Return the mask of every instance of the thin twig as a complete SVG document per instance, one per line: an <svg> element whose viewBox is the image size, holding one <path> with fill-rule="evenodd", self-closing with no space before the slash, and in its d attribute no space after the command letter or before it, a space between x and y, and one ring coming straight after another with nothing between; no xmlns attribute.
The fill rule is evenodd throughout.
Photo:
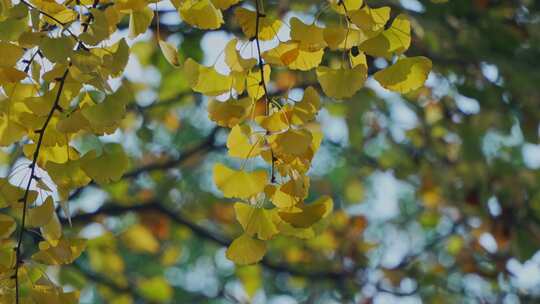
<svg viewBox="0 0 540 304"><path fill-rule="evenodd" d="M23 197L18 201L23 203L22 219L16 249L16 262L14 275L16 292L16 304L19 304L19 283L18 274L20 266L23 263L21 259L21 247L25 229L26 213L28 205L28 198L30 191L32 180L38 180L39 178L35 172L39 155L46 129L55 111L60 110L59 102L64 85L69 72L69 67L68 67L61 78L57 79L59 82L59 87L53 104L41 129L35 131L39 134L32 162L29 167L31 169L30 176L27 183Z"/></svg>
<svg viewBox="0 0 540 304"><path fill-rule="evenodd" d="M270 100L268 92L266 85L264 74L264 65L261 53L260 41L259 37L260 25L260 18L264 18L263 9L259 1L263 0L255 0L256 8L256 21L255 36L253 39L255 39L258 56L258 66L260 71L261 79L260 85L263 87L265 100L266 102L265 115L268 116L270 115ZM271 183L275 183L275 159L274 154L272 148L270 148L271 156ZM267 131L267 135L270 133Z"/></svg>

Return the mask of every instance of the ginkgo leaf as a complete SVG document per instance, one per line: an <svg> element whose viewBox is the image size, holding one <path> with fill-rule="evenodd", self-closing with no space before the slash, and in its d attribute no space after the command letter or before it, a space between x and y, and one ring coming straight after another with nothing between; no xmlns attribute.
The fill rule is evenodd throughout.
<svg viewBox="0 0 540 304"><path fill-rule="evenodd" d="M286 66L294 70L306 71L317 67L321 62L324 54L324 50L320 49L312 51L301 49L299 42L293 41L288 41L280 44L274 48L263 53L264 60L268 63L280 66Z"/></svg>
<svg viewBox="0 0 540 304"><path fill-rule="evenodd" d="M223 164L218 163L214 165L213 178L216 185L223 193L225 197L233 197L247 199L263 191L268 179L267 172L265 171L260 171L248 172L240 170L239 171L231 169Z"/></svg>
<svg viewBox="0 0 540 304"><path fill-rule="evenodd" d="M38 158L37 162L41 167L45 167L48 162L64 163L68 161L70 156L79 154L71 147L66 147L66 145L56 145L52 146L42 146L40 149L40 154ZM32 157L36 149L36 144L28 144L23 147L23 152L28 158Z"/></svg>
<svg viewBox="0 0 540 304"><path fill-rule="evenodd" d="M268 240L278 233L278 231L271 219L271 211L267 210L263 208L259 208L240 202L236 202L234 206L237 221L241 224L246 234L253 237L257 237L262 240Z"/></svg>
<svg viewBox="0 0 540 304"><path fill-rule="evenodd" d="M305 24L297 17L293 17L290 20L291 33L290 31L291 39L300 42L299 47L306 50L313 51L319 50L326 47L326 42L324 38L323 32L323 28L319 27L314 24L309 25Z"/></svg>
<svg viewBox="0 0 540 304"><path fill-rule="evenodd" d="M82 170L91 178L99 184L105 184L110 182L119 180L127 169L129 160L122 147L120 144L113 143L109 143L104 146L101 155L97 156L95 151L92 151L83 156L80 160Z"/></svg>
<svg viewBox="0 0 540 304"><path fill-rule="evenodd" d="M319 110L320 106L320 99L319 95L315 89L310 86L304 90L304 95L301 101L294 105L290 119L290 123L297 125L301 125L306 123L312 121Z"/></svg>
<svg viewBox="0 0 540 304"><path fill-rule="evenodd" d="M289 128L290 124L289 113L283 110L279 110L267 116L258 116L254 119L260 126L268 131L273 132L277 132L285 130Z"/></svg>
<svg viewBox="0 0 540 304"><path fill-rule="evenodd" d="M129 100L130 96L125 87L122 87L113 94L107 96L101 103L97 103L85 106L81 109L82 114L89 123L93 131L97 133L112 133L118 126L125 114L125 110L126 104ZM88 96L88 100L91 101L91 100Z"/></svg>
<svg viewBox="0 0 540 304"><path fill-rule="evenodd" d="M11 234L15 231L16 227L16 223L14 219L13 218L9 216L4 214L0 214L0 240L3 240L9 238Z"/></svg>
<svg viewBox="0 0 540 304"><path fill-rule="evenodd" d="M82 169L80 160L70 160L64 163L48 162L45 167L49 175L54 182L57 186L60 193L61 197L66 198L69 196L69 191L73 189L81 187L87 185L91 180Z"/></svg>
<svg viewBox="0 0 540 304"><path fill-rule="evenodd" d="M347 16L351 12L357 10L361 7L362 7L363 1L364 0L329 0L331 7L337 12L343 15L347 14Z"/></svg>
<svg viewBox="0 0 540 304"><path fill-rule="evenodd" d="M151 23L154 16L154 11L150 8L146 6L142 9L132 11L130 15L129 26L129 37L134 38L143 33L146 32Z"/></svg>
<svg viewBox="0 0 540 304"><path fill-rule="evenodd" d="M7 115L0 114L0 146L8 146L17 141L21 139L26 133L26 128L20 124L14 121L9 119Z"/></svg>
<svg viewBox="0 0 540 304"><path fill-rule="evenodd" d="M150 230L144 226L140 224L130 226L126 231L122 232L121 238L127 247L135 252L157 253L160 247L159 243Z"/></svg>
<svg viewBox="0 0 540 304"><path fill-rule="evenodd" d="M64 238L59 240L58 244L50 246L50 243L44 242L40 242L39 246L41 250L32 256L32 259L37 262L49 265L63 265L72 263L76 259L81 255L86 246L85 240L81 239L68 239Z"/></svg>
<svg viewBox="0 0 540 304"><path fill-rule="evenodd" d="M54 211L55 213L55 208L53 200L51 196L48 196L44 203L37 207L33 208L29 208L27 211L27 225L31 227L41 227L47 224L51 221Z"/></svg>
<svg viewBox="0 0 540 304"><path fill-rule="evenodd" d="M257 13L242 7L240 7L235 10L235 19L241 27L244 33L248 39L255 38L256 29ZM262 41L272 40L278 33L282 23L279 19L273 19L268 16L263 16L259 18L258 38Z"/></svg>
<svg viewBox="0 0 540 304"><path fill-rule="evenodd" d="M225 48L225 61L229 67L232 71L241 72L249 71L257 62L257 60L253 58L248 59L244 59L240 54L236 48L238 41L237 39L231 39L227 44Z"/></svg>
<svg viewBox="0 0 540 304"><path fill-rule="evenodd" d="M240 0L211 0L211 1L215 7L221 10L225 10L234 5L240 2Z"/></svg>
<svg viewBox="0 0 540 304"><path fill-rule="evenodd" d="M378 35L362 43L359 48L367 54L373 56L390 58L393 54L401 54L409 48L411 40L411 29L410 22L404 14L399 14L394 20L390 28L387 29Z"/></svg>
<svg viewBox="0 0 540 304"><path fill-rule="evenodd" d="M92 8L90 11L92 15L92 21L85 32L78 37L84 42L91 45L96 45L108 38L109 34L110 34L109 29L109 25L106 13L99 9Z"/></svg>
<svg viewBox="0 0 540 304"><path fill-rule="evenodd" d="M160 38L159 43L159 45L163 55L170 64L176 67L180 67L180 61L178 56L178 52L177 48L170 43L162 40Z"/></svg>
<svg viewBox="0 0 540 304"><path fill-rule="evenodd" d="M46 37L41 41L40 45L40 49L44 56L51 61L54 62L66 63L68 58L72 53L75 45L75 41L70 37L63 36L58 38L52 38Z"/></svg>
<svg viewBox="0 0 540 304"><path fill-rule="evenodd" d="M273 204L282 210L293 211L295 210L300 211L295 206L306 197L309 187L309 179L310 178L306 177L301 179L292 179L278 187L271 197L271 200Z"/></svg>
<svg viewBox="0 0 540 304"><path fill-rule="evenodd" d="M44 0L33 0L32 3L42 12L46 13L45 18L46 21L51 24L62 25L57 22L67 23L74 20L76 17L76 13L64 5L61 4L54 1ZM54 17L54 19L49 17L50 16Z"/></svg>
<svg viewBox="0 0 540 304"><path fill-rule="evenodd" d="M432 62L428 58L421 56L416 57L411 57L399 59L396 63L374 74L374 78L385 88L399 93L404 94L417 89L423 86L432 68Z"/></svg>
<svg viewBox="0 0 540 304"><path fill-rule="evenodd" d="M261 135L256 134L252 134L251 129L248 125L235 125L231 130L227 139L227 144L228 152L231 157L246 158L250 158L255 157L259 155L263 147L263 139ZM252 137L254 138L252 141Z"/></svg>
<svg viewBox="0 0 540 304"><path fill-rule="evenodd" d="M190 58L184 63L184 71L191 87L195 91L210 96L216 96L230 91L233 86L233 78L229 76L218 73L213 67L206 67L199 64Z"/></svg>
<svg viewBox="0 0 540 304"><path fill-rule="evenodd" d="M174 291L169 282L165 278L160 276L155 277L146 279L139 280L137 283L137 289L143 298L147 300L152 303L166 303L170 301L174 294Z"/></svg>
<svg viewBox="0 0 540 304"><path fill-rule="evenodd" d="M307 204L301 207L302 211L300 212L279 212L279 216L285 221L289 223L294 227L305 228L309 227L328 215L331 211L333 207L333 202L331 198L327 196L323 196L316 201L310 204Z"/></svg>
<svg viewBox="0 0 540 304"><path fill-rule="evenodd" d="M177 6L181 17L185 22L196 27L203 29L216 29L220 27L223 23L223 17L221 11L215 7L213 3L209 0L186 0L182 1L181 5ZM179 2L174 0L173 5L175 2Z"/></svg>
<svg viewBox="0 0 540 304"><path fill-rule="evenodd" d="M25 190L21 188L11 184L8 179L4 178L0 178L0 209L16 203L24 197ZM30 191L27 199L27 203L33 203L37 197L37 191Z"/></svg>
<svg viewBox="0 0 540 304"><path fill-rule="evenodd" d="M2 50L2 56L0 56L0 67L14 67L19 60L23 54L24 52L22 48L16 45L7 42L1 41L0 42L0 50Z"/></svg>
<svg viewBox="0 0 540 304"><path fill-rule="evenodd" d="M46 241L47 240L50 244L56 245L62 236L62 229L61 224L56 213L53 213L48 223L44 225L40 228L42 235Z"/></svg>
<svg viewBox="0 0 540 304"><path fill-rule="evenodd" d="M82 130L90 130L90 123L83 114L82 111L75 111L69 114L65 117L61 118L56 125L57 130L62 133L76 133Z"/></svg>
<svg viewBox="0 0 540 304"><path fill-rule="evenodd" d="M264 74L264 85L263 85L262 76L260 71L258 68L251 71L248 75L246 79L246 85L248 94L253 100L257 100L264 96L265 94L264 86L265 85L270 81L270 77L271 71L270 65L265 64L263 68Z"/></svg>
<svg viewBox="0 0 540 304"><path fill-rule="evenodd" d="M60 289L53 285L38 285L34 285L29 291L29 297L36 302L49 304L50 303L75 304L79 303L79 291L64 292Z"/></svg>
<svg viewBox="0 0 540 304"><path fill-rule="evenodd" d="M362 88L367 77L367 71L365 66L360 65L350 69L344 68L334 69L322 66L317 68L316 72L318 80L325 94L330 97L338 99L349 98L353 96L360 88Z"/></svg>
<svg viewBox="0 0 540 304"><path fill-rule="evenodd" d="M294 130L295 129L290 129L286 131L272 136L270 140L272 145L273 151L278 154L283 154L287 155L299 156L303 154L307 151L311 144L312 140L312 136L310 132L304 129Z"/></svg>
<svg viewBox="0 0 540 304"><path fill-rule="evenodd" d="M209 118L217 124L221 126L230 128L242 122L249 113L249 109L252 101L248 98L244 98L239 100L234 99L230 99L224 102L219 101L214 99L209 102L208 106L208 110Z"/></svg>
<svg viewBox="0 0 540 304"><path fill-rule="evenodd" d="M362 8L358 10L352 11L349 15L350 20L363 31L369 36L372 36L383 30L385 26L389 19L391 10L388 6L377 8L369 8L367 5Z"/></svg>
<svg viewBox="0 0 540 304"><path fill-rule="evenodd" d="M244 233L233 241L229 246L226 252L226 257L237 264L242 265L247 265L256 263L260 261L263 257L266 252L266 245L264 241L253 238L248 235Z"/></svg>
<svg viewBox="0 0 540 304"><path fill-rule="evenodd" d="M354 52L352 49L349 53L349 57L350 59L351 65L353 68L359 66L359 65L364 66L367 71L368 66L367 65L367 60L365 54L361 52Z"/></svg>

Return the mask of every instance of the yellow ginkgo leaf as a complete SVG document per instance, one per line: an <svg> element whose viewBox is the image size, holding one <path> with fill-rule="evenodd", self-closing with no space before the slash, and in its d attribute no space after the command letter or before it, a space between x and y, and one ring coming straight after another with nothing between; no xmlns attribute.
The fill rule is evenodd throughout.
<svg viewBox="0 0 540 304"><path fill-rule="evenodd" d="M0 67L0 84L13 83L17 83L25 78L26 78L26 73L15 68L11 67L6 67L4 68Z"/></svg>
<svg viewBox="0 0 540 304"><path fill-rule="evenodd" d="M154 277L141 279L137 281L137 290L140 295L150 303L169 303L174 294L174 289L165 277L161 276L156 276Z"/></svg>
<svg viewBox="0 0 540 304"><path fill-rule="evenodd" d="M367 70L365 66L360 65L350 69L344 68L334 69L322 66L316 69L317 78L325 94L330 97L338 99L349 98L353 96L360 88L362 88L367 77Z"/></svg>
<svg viewBox="0 0 540 304"><path fill-rule="evenodd" d="M252 134L251 129L248 125L235 125L231 130L227 139L227 144L228 152L231 157L246 158L250 158L258 156L261 152L264 143L262 135L258 134Z"/></svg>
<svg viewBox="0 0 540 304"><path fill-rule="evenodd" d="M285 221L291 224L292 226L300 228L306 228L311 226L320 220L325 217L332 211L333 205L333 200L327 196L323 196L315 202L301 206L301 212L279 212L279 216Z"/></svg>
<svg viewBox="0 0 540 304"><path fill-rule="evenodd" d="M89 123L91 128L94 132L106 134L114 132L124 117L126 110L126 104L129 100L130 96L124 86L124 89L120 89L112 95L108 95L101 103L96 103L94 104L88 96L89 105L85 106L81 109L81 112L84 117Z"/></svg>
<svg viewBox="0 0 540 304"><path fill-rule="evenodd" d="M55 1L43 0L33 0L32 2L39 11L47 14L49 16L44 16L46 22L51 24L62 25L57 22L65 23L63 24L68 23L74 20L77 16L76 12L69 8L64 5L60 4ZM49 17L50 16L54 17L54 19Z"/></svg>
<svg viewBox="0 0 540 304"><path fill-rule="evenodd" d="M295 210L300 211L295 206L306 197L308 192L309 186L309 179L310 178L306 177L302 179L292 179L284 184L280 185L278 189L273 193L271 200L273 204L279 208L290 212Z"/></svg>
<svg viewBox="0 0 540 304"><path fill-rule="evenodd" d="M350 59L351 65L353 68L359 66L359 65L364 66L367 71L368 66L367 65L367 60L365 54L361 52L354 52L352 49L349 53L349 57Z"/></svg>
<svg viewBox="0 0 540 304"><path fill-rule="evenodd" d="M389 19L391 8L386 6L374 9L370 8L366 5L361 9L354 11L349 14L349 17L353 23L361 29L367 35L371 37L372 36L383 30L385 25Z"/></svg>
<svg viewBox="0 0 540 304"><path fill-rule="evenodd" d="M90 125L89 121L85 118L81 111L75 111L60 119L56 125L57 130L62 133L76 133L82 130L89 129Z"/></svg>
<svg viewBox="0 0 540 304"><path fill-rule="evenodd" d="M223 164L218 163L214 165L213 176L214 181L218 188L223 192L224 196L230 198L234 197L238 198L247 199L263 191L268 179L267 172L265 171L260 171L248 172L240 170L239 171L231 169Z"/></svg>
<svg viewBox="0 0 540 304"><path fill-rule="evenodd" d="M51 218L49 222L45 225L40 228L42 235L46 241L47 240L50 244L56 245L62 236L62 229L61 224L56 213L53 213Z"/></svg>
<svg viewBox="0 0 540 304"><path fill-rule="evenodd" d="M367 54L373 56L389 58L395 54L401 54L409 48L411 40L411 29L410 22L404 14L399 14L394 20L390 28L387 29L378 35L360 44L359 48Z"/></svg>
<svg viewBox="0 0 540 304"><path fill-rule="evenodd" d="M247 234L242 234L231 243L226 252L226 257L230 260L237 264L242 265L247 265L256 263L260 261L263 257L266 252L266 245L264 241L256 239L251 237Z"/></svg>
<svg viewBox="0 0 540 304"><path fill-rule="evenodd" d="M260 126L268 131L273 132L277 132L285 130L290 127L289 119L288 117L289 113L284 110L280 110L275 112L268 116L256 116L255 120Z"/></svg>
<svg viewBox="0 0 540 304"><path fill-rule="evenodd" d="M51 221L54 211L55 213L55 208L52 197L48 196L44 203L37 207L33 208L29 208L27 211L27 215L28 217L27 222L28 226L33 227L41 227L47 224Z"/></svg>
<svg viewBox="0 0 540 304"><path fill-rule="evenodd" d="M75 41L71 37L63 36L64 37L55 38L45 37L41 42L39 47L44 56L51 61L54 62L66 63L68 58L72 53L75 45Z"/></svg>
<svg viewBox="0 0 540 304"><path fill-rule="evenodd" d="M19 60L23 54L24 52L22 48L16 45L7 42L1 41L0 42L0 48L2 51L2 56L0 56L0 67L14 67Z"/></svg>
<svg viewBox="0 0 540 304"><path fill-rule="evenodd" d="M361 6L362 8L363 0L329 0L331 7L337 12L343 15L348 14L353 11L360 9Z"/></svg>
<svg viewBox="0 0 540 304"><path fill-rule="evenodd" d="M257 100L264 96L265 92L263 85L262 76L260 70L257 68L249 72L247 76L246 81L246 85L248 94L253 100ZM271 69L269 64L265 64L263 69L264 73L264 85L266 85L270 80Z"/></svg>
<svg viewBox="0 0 540 304"><path fill-rule="evenodd" d="M84 239L67 239L63 238L56 244L51 246L51 244L46 242L40 242L39 246L41 250L32 256L32 259L37 262L48 265L60 265L69 264L79 257L86 246L86 243Z"/></svg>
<svg viewBox="0 0 540 304"><path fill-rule="evenodd" d="M240 0L211 0L211 1L215 7L221 10L225 10L234 5L240 2Z"/></svg>
<svg viewBox="0 0 540 304"><path fill-rule="evenodd" d="M290 21L291 33L291 39L299 42L299 45L301 49L312 51L316 51L326 47L326 42L324 38L323 32L323 28L319 27L314 24L309 25L305 24L297 17L293 17Z"/></svg>
<svg viewBox="0 0 540 304"><path fill-rule="evenodd" d="M310 86L304 90L304 95L301 101L294 105L290 119L290 122L295 125L301 125L311 121L314 119L320 107L320 99L319 95L315 89Z"/></svg>
<svg viewBox="0 0 540 304"><path fill-rule="evenodd" d="M91 22L86 32L82 33L79 37L82 41L88 44L93 45L97 45L108 37L110 33L109 30L109 25L106 13L102 10L93 8L94 9L90 9L91 14L92 18Z"/></svg>
<svg viewBox="0 0 540 304"><path fill-rule="evenodd" d="M13 205L19 202L20 199L22 199L25 192L23 189L11 184L7 178L0 178L0 208L3 208L13 204ZM33 203L37 197L37 191L30 191L27 199L27 203Z"/></svg>
<svg viewBox="0 0 540 304"><path fill-rule="evenodd" d="M69 195L69 191L83 186L87 185L91 180L81 168L81 164L80 160L70 160L64 163L48 162L45 167L50 177L54 181L58 188L61 197L65 199Z"/></svg>
<svg viewBox="0 0 540 304"><path fill-rule="evenodd" d="M7 215L3 214L0 214L0 240L2 240L6 239L14 232L16 228L16 224L15 220L11 217Z"/></svg>
<svg viewBox="0 0 540 304"><path fill-rule="evenodd" d="M257 13L242 7L240 7L235 10L235 19L241 27L244 33L248 39L255 38ZM283 23L278 19L273 19L267 16L263 16L259 18L259 29L258 37L260 41L272 40L277 34L279 30Z"/></svg>
<svg viewBox="0 0 540 304"><path fill-rule="evenodd" d="M122 147L120 144L112 143L108 143L103 148L102 154L97 157L95 151L92 151L83 156L80 160L82 169L85 173L99 184L105 184L110 182L119 180L127 169L129 160Z"/></svg>
<svg viewBox="0 0 540 304"><path fill-rule="evenodd" d="M69 156L77 155L77 152L72 147L68 147L64 144L65 145L43 146L41 147L39 156L37 162L41 167L45 167L49 161L60 163L64 163L69 160ZM36 144L28 144L23 147L23 153L28 157L32 156L36 149Z"/></svg>
<svg viewBox="0 0 540 304"><path fill-rule="evenodd" d="M236 212L236 218L243 228L246 234L253 237L257 237L262 240L268 240L278 233L278 231L271 219L271 211L267 210L263 208L259 208L240 202L234 203L235 214Z"/></svg>
<svg viewBox="0 0 540 304"><path fill-rule="evenodd" d="M280 66L286 66L294 70L306 71L317 67L321 62L324 53L324 49L313 50L315 51L305 50L300 48L300 43L296 41L289 41L287 42L281 43L276 47L264 52L262 55L265 61L268 63Z"/></svg>
<svg viewBox="0 0 540 304"><path fill-rule="evenodd" d="M296 129L290 129L284 132L274 135L272 135L270 139L273 151L279 155L286 155L299 156L305 153L309 148L311 144L312 140L312 136L310 132L304 129L294 130Z"/></svg>
<svg viewBox="0 0 540 304"><path fill-rule="evenodd" d="M231 39L227 44L225 48L225 61L226 63L232 71L241 72L249 71L257 62L257 60L253 58L247 59L242 58L236 47L238 42L238 39Z"/></svg>
<svg viewBox="0 0 540 304"><path fill-rule="evenodd" d="M26 133L26 128L17 122L9 119L7 115L0 114L0 146L8 146L17 141L21 139Z"/></svg>
<svg viewBox="0 0 540 304"><path fill-rule="evenodd" d="M140 224L136 224L129 227L126 231L122 233L121 238L124 243L127 247L135 252L157 253L160 247L159 243L150 230L144 226Z"/></svg>
<svg viewBox="0 0 540 304"><path fill-rule="evenodd" d="M129 26L129 37L134 38L141 34L146 32L151 23L154 16L154 11L150 8L145 6L145 7L139 10L133 10L130 15Z"/></svg>
<svg viewBox="0 0 540 304"><path fill-rule="evenodd" d="M214 5L210 0L184 0L178 8L181 17L185 22L193 26L203 29L216 29L220 27L223 23L223 16L221 11L217 8ZM175 0L173 4L176 2Z"/></svg>
<svg viewBox="0 0 540 304"><path fill-rule="evenodd" d="M170 64L175 67L180 67L180 62L177 48L170 43L162 40L160 38L159 43L159 45L163 55Z"/></svg>
<svg viewBox="0 0 540 304"><path fill-rule="evenodd" d="M195 91L210 96L216 96L230 91L233 86L233 78L229 76L218 73L213 67L202 66L190 58L184 63L184 71L185 73L191 88Z"/></svg>
<svg viewBox="0 0 540 304"><path fill-rule="evenodd" d="M251 104L251 99L247 98L245 98L238 100L234 99L230 99L224 102L213 99L209 102L208 106L208 110L209 118L213 121L220 126L226 127L230 128L242 122L246 117L249 113L249 111Z"/></svg>
<svg viewBox="0 0 540 304"><path fill-rule="evenodd" d="M423 86L432 68L432 63L430 59L422 56L415 57L403 58L399 60L394 64L374 74L374 78L385 88L400 93L404 94L417 89Z"/></svg>

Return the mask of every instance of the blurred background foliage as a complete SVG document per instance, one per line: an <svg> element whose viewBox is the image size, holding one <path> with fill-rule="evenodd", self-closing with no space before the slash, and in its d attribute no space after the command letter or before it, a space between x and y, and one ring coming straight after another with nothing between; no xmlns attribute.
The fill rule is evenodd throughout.
<svg viewBox="0 0 540 304"><path fill-rule="evenodd" d="M70 196L71 228L66 217L62 218L66 233L90 238L87 249L75 263L56 274L63 285L82 289L81 303L502 303L538 303L540 296L540 146L538 142L540 109L540 2L532 0L470 0L428 1L404 0L400 1L366 1L372 7L391 5L393 16L404 11L413 24L413 40L408 56L425 55L433 61L433 70L425 88L405 96L389 93L371 80L353 99L339 103L326 99L318 119L326 136L310 171L312 196L331 195L336 205L333 215L316 229L320 232L314 239L300 240L281 236L271 243L266 258L255 266L237 267L225 258L225 248L242 229L234 218L233 202L223 199L211 181L211 168L216 161L225 159L226 131L215 127L206 115L207 99L192 93L182 70L172 68L164 59L151 31L135 42L125 78L132 90L132 100L121 131L101 138L90 136L80 139L81 152L100 145L101 141L121 141L131 158L131 170L120 182L104 187L90 186ZM161 37L178 46L180 55L210 64L219 59L222 47L239 28L228 14L224 29L204 32L184 25L169 5L160 3ZM317 1L266 0L269 12L287 19L298 14L311 19L323 6ZM273 73L272 91L315 84L315 77L284 70ZM381 58L370 58L375 71L389 64ZM11 151L2 151L4 170L9 169Z"/></svg>

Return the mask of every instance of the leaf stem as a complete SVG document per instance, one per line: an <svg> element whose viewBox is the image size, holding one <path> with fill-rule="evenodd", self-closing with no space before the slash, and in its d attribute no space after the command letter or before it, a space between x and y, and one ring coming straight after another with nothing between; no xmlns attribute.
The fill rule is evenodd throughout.
<svg viewBox="0 0 540 304"><path fill-rule="evenodd" d="M263 0L255 0L256 8L256 20L255 37L254 37L256 44L258 56L258 64L260 72L261 77L261 81L260 83L263 88L266 105L265 110L265 115L268 116L270 115L270 100L267 87L266 86L264 71L264 64L262 59L260 43L259 35L260 27L260 18L265 16L263 12L264 9L259 1ZM272 148L270 148L271 156L271 183L275 183L275 159L274 154ZM267 130L267 136L269 133Z"/></svg>

